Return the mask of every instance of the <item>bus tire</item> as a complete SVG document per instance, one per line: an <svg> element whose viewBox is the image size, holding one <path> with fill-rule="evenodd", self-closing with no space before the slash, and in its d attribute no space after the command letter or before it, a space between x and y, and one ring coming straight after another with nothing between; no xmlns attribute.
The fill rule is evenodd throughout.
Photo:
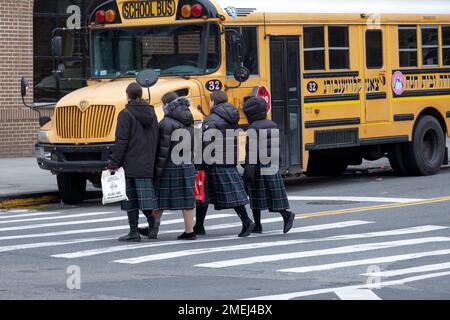
<svg viewBox="0 0 450 320"><path fill-rule="evenodd" d="M61 173L57 175L57 183L60 197L63 203L67 205L73 205L81 203L84 199L86 189L87 181L83 174L71 173Z"/></svg>
<svg viewBox="0 0 450 320"><path fill-rule="evenodd" d="M404 153L405 153L405 145L403 144L396 144L391 147L388 154L388 157L391 167L396 175L403 176L409 175L408 174L408 170L406 165Z"/></svg>
<svg viewBox="0 0 450 320"><path fill-rule="evenodd" d="M348 162L344 159L338 158L332 159L330 162L330 157L322 157L311 154L310 157L306 174L309 177L314 177L329 176L334 177L342 175L346 170L348 166Z"/></svg>
<svg viewBox="0 0 450 320"><path fill-rule="evenodd" d="M405 147L405 157L407 170L410 175L423 176L433 175L439 172L444 160L446 142L443 130L438 120L432 116L423 116L418 119L414 130L412 142L408 143Z"/></svg>

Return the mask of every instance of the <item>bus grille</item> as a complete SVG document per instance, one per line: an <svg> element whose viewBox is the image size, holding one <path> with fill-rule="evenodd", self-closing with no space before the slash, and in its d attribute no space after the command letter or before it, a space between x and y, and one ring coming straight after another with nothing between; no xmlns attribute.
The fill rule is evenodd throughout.
<svg viewBox="0 0 450 320"><path fill-rule="evenodd" d="M76 106L57 107L55 115L57 133L60 138L67 139L81 139L104 138L110 134L115 116L115 106L99 105L92 105L83 112Z"/></svg>

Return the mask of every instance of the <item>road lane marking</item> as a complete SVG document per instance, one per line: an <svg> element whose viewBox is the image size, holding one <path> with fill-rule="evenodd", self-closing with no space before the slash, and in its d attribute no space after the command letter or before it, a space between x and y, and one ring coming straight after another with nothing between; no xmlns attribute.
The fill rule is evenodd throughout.
<svg viewBox="0 0 450 320"><path fill-rule="evenodd" d="M402 261L417 259L426 257L446 255L450 255L450 250L437 250L435 251L431 251L407 254L381 257L358 260L347 261L335 263L309 266L294 268L282 269L276 271L280 272L303 273L321 271L332 270L349 267L365 265L372 265Z"/></svg>
<svg viewBox="0 0 450 320"><path fill-rule="evenodd" d="M364 252L383 249L387 249L405 246L433 243L448 242L450 241L450 237L430 237L428 238L424 238L403 240L386 242L358 244L354 245L317 250L279 254L254 256L245 258L224 260L195 265L196 267L215 268L222 268L239 266L265 262L272 262L276 261L297 259L309 257L317 257L322 256Z"/></svg>
<svg viewBox="0 0 450 320"><path fill-rule="evenodd" d="M413 282L446 276L450 276L450 272L443 272L439 273L435 273L419 276L411 277L403 279L384 282L372 283L368 283L361 285L357 285L344 287L330 288L314 290L295 292L286 294L282 294L265 296L256 297L242 300L287 300L304 297L318 295L328 293L334 293L337 291L346 290L369 289L376 289L384 287L402 285Z"/></svg>
<svg viewBox="0 0 450 320"><path fill-rule="evenodd" d="M318 217L327 216L348 214L362 212L376 211L381 210L397 208L422 205L439 203L444 202L450 202L450 197L443 197L439 198L435 198L427 200L414 202L404 203L387 204L385 205L371 206L352 208L346 209L334 210L301 214L297 214L296 217L298 219L302 219Z"/></svg>
<svg viewBox="0 0 450 320"><path fill-rule="evenodd" d="M331 241L340 241L352 239L360 239L404 235L435 231L438 230L447 229L446 227L432 226L425 226L421 227L417 227L369 233L344 235L342 236L313 239L302 239L253 243L231 246L210 247L197 249L168 252L132 258L116 260L112 262L128 264L137 264L147 262L172 259L189 256L222 252L228 252L246 250L252 250L266 248L294 245L309 243L313 243Z"/></svg>
<svg viewBox="0 0 450 320"><path fill-rule="evenodd" d="M93 242L108 241L116 239L116 237L105 237L103 238L89 238L69 240L48 242L32 243L25 244L15 245L4 246L0 247L0 253L5 252L15 251L19 250L32 249L48 247L60 246L85 243Z"/></svg>
<svg viewBox="0 0 450 320"><path fill-rule="evenodd" d="M70 259L114 252L131 250L172 245L181 245L186 244L186 242L174 241L157 243L141 245L115 246L114 247L95 249L63 254L52 255L52 257L64 258L68 258ZM353 226L369 224L374 222L362 221L349 221L347 222L333 223L320 225L316 225L296 228L293 228L290 233L296 233L335 229ZM209 242L238 240L243 241L243 239L232 236L225 236L212 239L197 240L194 244ZM278 235L283 235L281 231L273 231L263 234L250 236L253 238L257 238Z"/></svg>
<svg viewBox="0 0 450 320"><path fill-rule="evenodd" d="M63 226L85 224L91 224L105 222L110 222L124 220L128 220L128 217L115 217L111 218L97 219L77 221L65 222L51 223L31 225L25 225L12 227L0 228L0 231L12 231L33 229L40 228L46 228L50 227ZM160 223L163 225L167 225L171 224L184 223L184 219L180 218L182 219L178 219L163 221ZM210 220L213 219L220 219L230 217L230 214L218 214L209 216Z"/></svg>
<svg viewBox="0 0 450 320"><path fill-rule="evenodd" d="M52 257L61 258L66 258L70 259L91 256L115 252L132 250L164 246L173 245L183 245L188 243L180 241L168 241L170 242L165 242L146 244L141 245L139 244L135 244L123 246L115 246L104 248L85 250L76 252L52 255ZM290 234L335 229L370 224L374 223L367 221L347 221L345 222L333 223L301 227L291 229ZM243 241L243 239L232 236L226 236L210 239L206 239L195 241L195 244L200 243L223 241L239 240ZM264 234L250 236L253 238L267 237L277 235L283 235L281 231L271 231ZM221 227L227 225L219 225L215 227ZM263 223L267 223L267 220L262 220ZM208 230L213 228L211 226Z"/></svg>
<svg viewBox="0 0 450 320"><path fill-rule="evenodd" d="M55 220L66 219L77 218L93 216L97 216L104 215L113 214L116 212L96 212L95 214L91 213L88 213L76 214L59 216L45 217L26 219L18 219L14 220L0 221L0 224L18 223L21 222L33 222L38 221Z"/></svg>
<svg viewBox="0 0 450 320"><path fill-rule="evenodd" d="M61 212L59 211L56 211L52 212L36 212L24 214L5 215L1 214L0 215L0 220L6 219L28 217L40 216L53 215L61 214Z"/></svg>
<svg viewBox="0 0 450 320"><path fill-rule="evenodd" d="M342 300L354 300L352 301L361 300L367 301L370 300L383 300L372 291L368 289L364 289L360 288L359 289L351 288L341 288L343 289L338 289L333 292Z"/></svg>
<svg viewBox="0 0 450 320"><path fill-rule="evenodd" d="M44 233L26 234L21 235L1 236L0 241L5 240L11 240L33 238L44 237L61 236L68 235L89 233L104 232L127 230L129 229L129 226L116 226L114 227L91 228L89 229L81 229L62 231ZM167 225L184 222L184 219L177 219L178 222L174 222L175 220L162 221L160 225ZM222 218L223 217L217 217L217 215L208 215L205 220L210 220ZM226 214L225 214L225 216L231 216ZM180 230L181 233L184 230ZM159 233L165 233L163 231ZM142 225L143 227L147 225ZM123 219L127 219L126 217Z"/></svg>
<svg viewBox="0 0 450 320"><path fill-rule="evenodd" d="M424 273L432 271L436 271L441 270L450 269L450 262L446 262L448 263L442 263L422 266L395 270L378 272L361 274L362 276L379 277L391 277L416 273Z"/></svg>
<svg viewBox="0 0 450 320"><path fill-rule="evenodd" d="M361 202L365 202L388 203L406 203L417 202L427 200L425 199L418 199L400 198L378 197L344 197L336 196L338 197L328 196L290 196L287 198L291 201L340 201Z"/></svg>

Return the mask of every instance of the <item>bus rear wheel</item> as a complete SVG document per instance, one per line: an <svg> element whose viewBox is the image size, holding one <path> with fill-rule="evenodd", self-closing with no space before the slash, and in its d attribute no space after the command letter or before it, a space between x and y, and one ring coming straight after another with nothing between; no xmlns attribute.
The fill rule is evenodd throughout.
<svg viewBox="0 0 450 320"><path fill-rule="evenodd" d="M60 197L63 203L67 205L74 205L83 202L85 194L86 189L87 181L86 177L82 174L72 173L62 173L57 175L57 181Z"/></svg>
<svg viewBox="0 0 450 320"><path fill-rule="evenodd" d="M405 163L407 170L410 175L423 176L433 175L439 172L444 160L446 145L445 135L441 126L438 120L431 116L423 116L419 118L414 130L412 142L408 143L405 147Z"/></svg>

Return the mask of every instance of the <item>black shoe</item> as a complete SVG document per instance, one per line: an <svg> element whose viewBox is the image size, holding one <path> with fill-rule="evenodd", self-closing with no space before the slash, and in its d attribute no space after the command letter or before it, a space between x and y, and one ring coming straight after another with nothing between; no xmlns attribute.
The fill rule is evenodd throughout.
<svg viewBox="0 0 450 320"><path fill-rule="evenodd" d="M255 223L254 222L250 220L250 222L243 225L243 228L241 232L238 236L239 237L247 237L251 234L255 227Z"/></svg>
<svg viewBox="0 0 450 320"><path fill-rule="evenodd" d="M201 227L196 225L194 227L194 233L197 235L204 236L206 235L206 231L204 227L202 225Z"/></svg>
<svg viewBox="0 0 450 320"><path fill-rule="evenodd" d="M185 232L176 239L181 240L196 240L197 238L196 234L194 233L196 232L191 233L187 233Z"/></svg>
<svg viewBox="0 0 450 320"><path fill-rule="evenodd" d="M130 233L129 234L118 239L121 242L141 242L141 238L138 232L136 231L130 231Z"/></svg>
<svg viewBox="0 0 450 320"><path fill-rule="evenodd" d="M287 218L285 219L284 220L284 224L283 233L285 234L289 232L292 229L294 221L295 221L296 215L294 213L290 212L288 212L289 214Z"/></svg>
<svg viewBox="0 0 450 320"><path fill-rule="evenodd" d="M139 234L143 236L148 237L149 232L149 228L148 227L146 228L138 228L138 230Z"/></svg>
<svg viewBox="0 0 450 320"><path fill-rule="evenodd" d="M150 239L156 240L158 237L158 236L160 225L161 224L160 220L154 220L154 222L151 228L149 228L148 237Z"/></svg>
<svg viewBox="0 0 450 320"><path fill-rule="evenodd" d="M262 225L255 224L255 226L252 232L253 233L258 234L262 234L263 232Z"/></svg>

